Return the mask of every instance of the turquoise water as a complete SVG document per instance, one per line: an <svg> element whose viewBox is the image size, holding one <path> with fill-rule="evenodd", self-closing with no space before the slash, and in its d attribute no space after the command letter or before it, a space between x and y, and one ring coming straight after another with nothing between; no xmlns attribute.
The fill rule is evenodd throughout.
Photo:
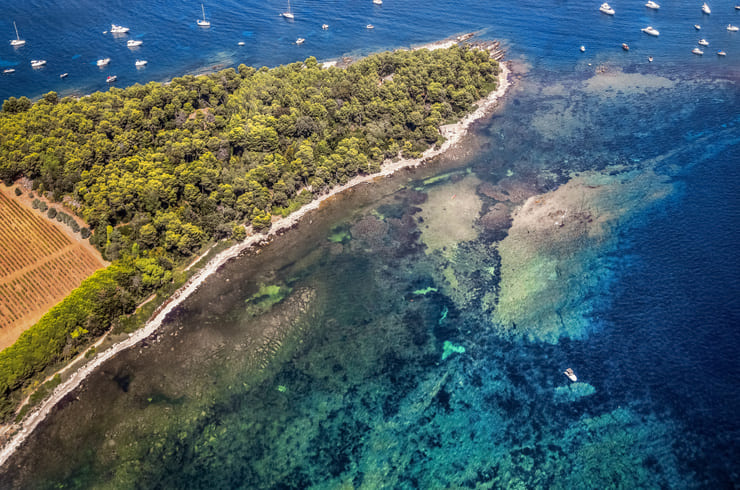
<svg viewBox="0 0 740 490"><path fill-rule="evenodd" d="M381 13L364 4L344 5L329 31L342 38L317 48L320 57L426 41L477 28L506 41L517 75L517 83L494 116L477 124L463 149L426 167L354 189L323 208L259 253L228 263L171 317L160 333L108 363L62 404L0 473L2 487L63 488L732 488L738 484L738 335L740 262L735 254L739 220L740 103L736 62L740 43L723 29L735 17L730 5L714 5L709 19L691 2L663 6L656 14L636 5L615 4L615 18L602 17L593 7L562 3L545 12L533 3L504 8L502 3L423 3L385 0ZM712 45L726 40L727 59L690 56L696 22ZM254 45L267 64L295 59L274 33ZM285 29L288 42L302 23L284 24L277 2L267 18L251 21L265 29ZM292 2L297 16L302 8L318 20L340 10L325 3ZM376 24L374 43L343 24ZM192 67L170 54L171 77ZM134 14L122 8L118 18L98 22L133 23ZM662 32L657 40L638 32L649 22ZM199 6L178 4L168 10L168 19ZM218 7L206 5L215 36ZM573 367L580 381L571 384L562 372ZM633 48L626 54L618 46L627 40ZM543 29L529 26L535 15Z"/></svg>

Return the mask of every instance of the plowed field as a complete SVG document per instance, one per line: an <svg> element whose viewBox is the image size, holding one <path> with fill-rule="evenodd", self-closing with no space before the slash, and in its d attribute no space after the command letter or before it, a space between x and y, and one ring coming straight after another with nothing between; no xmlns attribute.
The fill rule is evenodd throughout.
<svg viewBox="0 0 740 490"><path fill-rule="evenodd" d="M38 211L29 208L0 191L0 350L13 343L23 331L35 323L53 306L65 297L96 270L105 267L106 263L89 245L62 230L63 225L53 223Z"/></svg>

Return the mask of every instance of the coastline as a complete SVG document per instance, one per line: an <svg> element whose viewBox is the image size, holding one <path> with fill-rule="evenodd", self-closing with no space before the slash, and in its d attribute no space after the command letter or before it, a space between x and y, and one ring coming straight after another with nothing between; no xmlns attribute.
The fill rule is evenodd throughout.
<svg viewBox="0 0 740 490"><path fill-rule="evenodd" d="M251 235L241 242L216 255L184 285L172 295L143 327L134 332L126 339L97 354L92 360L77 370L72 376L56 387L50 396L34 409L19 423L7 428L15 431L0 450L0 465L3 465L63 398L71 393L95 370L118 353L135 345L156 332L169 314L194 292L214 273L224 264L252 247L257 247L268 242L275 236L295 226L307 213L319 209L321 205L333 197L355 186L389 176L402 169L413 168L426 164L429 160L445 153L458 144L467 133L471 124L489 114L497 106L497 102L504 96L511 83L509 79L510 71L504 61L500 61L499 83L497 89L478 102L477 109L455 123L442 126L440 129L446 140L440 147L427 149L419 158L411 159L385 160L380 171L373 174L356 176L345 184L334 188L288 216L274 221L268 232ZM429 43L433 46L439 43Z"/></svg>

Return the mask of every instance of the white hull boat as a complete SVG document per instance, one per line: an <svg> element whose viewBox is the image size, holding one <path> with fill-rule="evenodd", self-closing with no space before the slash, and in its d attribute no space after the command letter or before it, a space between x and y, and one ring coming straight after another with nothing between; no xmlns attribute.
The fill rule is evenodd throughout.
<svg viewBox="0 0 740 490"><path fill-rule="evenodd" d="M114 34L121 34L128 33L130 29L127 27L122 26L114 24L112 24L111 27L110 32Z"/></svg>
<svg viewBox="0 0 740 490"><path fill-rule="evenodd" d="M206 20L203 3L202 5L201 3L203 18L196 21L198 26L203 27L210 27L210 22Z"/></svg>
<svg viewBox="0 0 740 490"><path fill-rule="evenodd" d="M649 35L657 37L658 35L659 37L659 31L652 27L653 26L649 26L640 30L643 30L641 31Z"/></svg>
<svg viewBox="0 0 740 490"><path fill-rule="evenodd" d="M127 42L127 47L129 47L129 48L141 46L143 43L143 41L139 40L130 40L128 41Z"/></svg>
<svg viewBox="0 0 740 490"><path fill-rule="evenodd" d="M609 15L613 15L615 14L615 10L611 8L609 4L605 2L600 6L599 10L603 13Z"/></svg>
<svg viewBox="0 0 740 490"><path fill-rule="evenodd" d="M110 63L111 59L109 58L105 58L103 59L98 59L96 63L98 67L102 67L106 66Z"/></svg>
<svg viewBox="0 0 740 490"><path fill-rule="evenodd" d="M702 6L702 12L705 14L711 14L711 10L707 3L704 3Z"/></svg>
<svg viewBox="0 0 740 490"><path fill-rule="evenodd" d="M16 34L16 39L10 41L11 46L18 47L25 45L26 41L20 38L15 21L14 22L14 26Z"/></svg>

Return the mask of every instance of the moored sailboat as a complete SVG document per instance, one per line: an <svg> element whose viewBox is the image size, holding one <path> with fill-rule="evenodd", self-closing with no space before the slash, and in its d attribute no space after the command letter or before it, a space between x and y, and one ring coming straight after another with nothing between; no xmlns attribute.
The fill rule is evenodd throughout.
<svg viewBox="0 0 740 490"><path fill-rule="evenodd" d="M16 39L11 40L10 43L12 46L16 47L25 45L26 41L20 38L17 28L16 22L15 21L13 22L16 34Z"/></svg>
<svg viewBox="0 0 740 490"><path fill-rule="evenodd" d="M201 3L203 19L197 19L197 25L201 27L210 27L210 21L206 20L203 3L202 5Z"/></svg>
<svg viewBox="0 0 740 490"><path fill-rule="evenodd" d="M290 0L288 0L288 7L287 11L281 13L281 17L282 16L288 19L294 19L294 15L292 12L291 7Z"/></svg>

